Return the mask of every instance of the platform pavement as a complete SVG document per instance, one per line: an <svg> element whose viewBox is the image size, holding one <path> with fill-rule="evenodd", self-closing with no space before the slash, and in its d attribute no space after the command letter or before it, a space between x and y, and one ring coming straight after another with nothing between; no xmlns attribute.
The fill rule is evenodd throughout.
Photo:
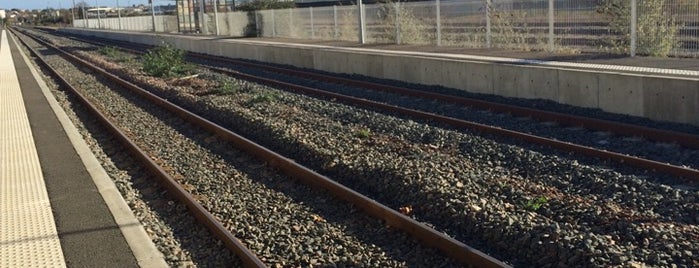
<svg viewBox="0 0 699 268"><path fill-rule="evenodd" d="M130 210L113 183L89 149L76 129L50 93L46 85L14 42L8 42L9 35L3 29L0 47L0 119L0 161L2 165L0 175L2 209L0 231L0 267L167 267L162 254L157 250L141 225ZM43 225L34 229L37 224Z"/></svg>

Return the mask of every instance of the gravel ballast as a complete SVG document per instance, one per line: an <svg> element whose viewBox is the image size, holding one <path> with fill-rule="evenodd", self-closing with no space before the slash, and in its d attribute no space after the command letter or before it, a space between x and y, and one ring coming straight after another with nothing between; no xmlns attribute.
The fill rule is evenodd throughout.
<svg viewBox="0 0 699 268"><path fill-rule="evenodd" d="M57 56L48 56L49 63L93 100L131 136L174 176L189 191L265 262L271 266L341 265L375 267L401 267L409 264L419 266L455 266L453 262L432 249L424 247L404 233L388 228L381 222L332 197L327 193L306 187L279 174L262 163L235 149L230 145L200 130L137 98L130 92L106 87L91 76L77 71L76 67Z"/></svg>
<svg viewBox="0 0 699 268"><path fill-rule="evenodd" d="M409 211L413 217L496 257L519 266L538 266L542 267L636 265L691 267L699 264L699 217L699 191L692 186L673 184L673 178L507 140L446 128L385 114L290 93L248 82L231 79L237 91L229 95L205 94L193 83L218 79L216 75L202 72L201 79L186 85L144 77L134 65L121 66L104 62L96 54L82 54L107 68L117 71L149 89L329 176L397 210Z"/></svg>

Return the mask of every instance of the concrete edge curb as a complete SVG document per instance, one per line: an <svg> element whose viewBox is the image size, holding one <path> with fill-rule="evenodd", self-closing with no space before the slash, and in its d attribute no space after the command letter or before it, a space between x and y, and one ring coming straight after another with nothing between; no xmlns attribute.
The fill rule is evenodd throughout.
<svg viewBox="0 0 699 268"><path fill-rule="evenodd" d="M158 250L142 225L135 216L126 202L121 195L116 186L83 139L77 129L55 99L43 79L27 56L20 50L22 57L27 64L33 76L37 81L43 93L81 159L85 167L103 198L125 238L135 257L141 267L169 267L165 261L163 254ZM16 45L20 47L13 35L11 38Z"/></svg>

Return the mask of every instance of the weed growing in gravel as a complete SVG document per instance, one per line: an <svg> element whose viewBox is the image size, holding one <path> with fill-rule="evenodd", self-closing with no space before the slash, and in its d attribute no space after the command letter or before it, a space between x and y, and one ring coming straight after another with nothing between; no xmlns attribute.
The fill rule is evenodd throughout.
<svg viewBox="0 0 699 268"><path fill-rule="evenodd" d="M104 46L106 47L101 47L98 51L99 53L108 57L116 58L116 57L120 56L121 53L120 52L117 48L110 46Z"/></svg>
<svg viewBox="0 0 699 268"><path fill-rule="evenodd" d="M166 44L150 50L143 56L143 69L147 74L158 77L172 77L190 74L195 68L184 60L185 51L175 48L171 44Z"/></svg>
<svg viewBox="0 0 699 268"><path fill-rule="evenodd" d="M254 96L249 102L249 104L265 103L274 101L278 98L278 94L274 92L264 92L254 95Z"/></svg>
<svg viewBox="0 0 699 268"><path fill-rule="evenodd" d="M356 132L355 135L357 137L361 139L365 139L369 138L371 134L370 130L365 128L366 129L361 129Z"/></svg>
<svg viewBox="0 0 699 268"><path fill-rule="evenodd" d="M99 49L98 52L103 55L107 57L111 58L119 62L126 62L132 60L132 58L128 55L122 52L117 48L110 46L106 46Z"/></svg>
<svg viewBox="0 0 699 268"><path fill-rule="evenodd" d="M534 211L536 211L542 207L542 206L548 202L547 198L545 197L538 197L538 198L531 200L527 200L527 202L525 203L523 203L523 207L527 210Z"/></svg>
<svg viewBox="0 0 699 268"><path fill-rule="evenodd" d="M237 88L236 85L228 81L221 81L219 85L220 85L217 91L221 94L225 95L232 94L237 92Z"/></svg>

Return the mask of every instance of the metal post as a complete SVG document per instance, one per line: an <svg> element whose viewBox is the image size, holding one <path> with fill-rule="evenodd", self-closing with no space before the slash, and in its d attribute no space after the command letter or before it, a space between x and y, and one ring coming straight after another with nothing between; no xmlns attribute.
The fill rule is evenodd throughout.
<svg viewBox="0 0 699 268"><path fill-rule="evenodd" d="M208 34L208 25L205 20L205 7L204 0L199 0L200 10L200 29L202 32L202 34Z"/></svg>
<svg viewBox="0 0 699 268"><path fill-rule="evenodd" d="M314 39L315 39L315 29L313 11L313 7L309 7L310 16L311 30L311 38Z"/></svg>
<svg viewBox="0 0 699 268"><path fill-rule="evenodd" d="M362 0L358 0L357 7L358 9L359 23L358 27L359 31L359 40L360 44L365 44L365 31L364 22L365 24L364 17L364 10Z"/></svg>
<svg viewBox="0 0 699 268"><path fill-rule="evenodd" d="M333 11L334 29L334 39L338 39L339 35L338 27L337 12L337 6L335 5L333 5Z"/></svg>
<svg viewBox="0 0 699 268"><path fill-rule="evenodd" d="M85 7L84 7L85 5L84 4L81 6L82 12L84 23L84 28L89 28L89 19L88 19L85 11Z"/></svg>
<svg viewBox="0 0 699 268"><path fill-rule="evenodd" d="M440 0L436 0L436 44L437 46L441 46L441 32L442 34L441 27L441 4Z"/></svg>
<svg viewBox="0 0 699 268"><path fill-rule="evenodd" d="M490 11L492 4L491 0L486 0L486 9L485 7L486 15L486 46L487 48L491 48L492 44L491 23L491 9Z"/></svg>
<svg viewBox="0 0 699 268"><path fill-rule="evenodd" d="M631 41L630 48L630 56L633 57L635 56L637 47L637 14L637 0L631 0L631 15L630 28L631 34L630 39L631 37L630 43Z"/></svg>
<svg viewBox="0 0 699 268"><path fill-rule="evenodd" d="M71 9L72 17L72 23L73 25L71 26L75 27L75 1L73 0L72 3L73 4Z"/></svg>
<svg viewBox="0 0 699 268"><path fill-rule="evenodd" d="M396 2L395 1L394 6L395 12L394 10L395 16L395 40L397 45L401 44L401 40L400 13L400 2Z"/></svg>
<svg viewBox="0 0 699 268"><path fill-rule="evenodd" d="M289 30L288 37L295 37L294 34L293 14L293 8L290 8L289 11Z"/></svg>
<svg viewBox="0 0 699 268"><path fill-rule="evenodd" d="M98 24L98 29L101 29L102 27L101 23L101 19L99 9L99 4L98 6L97 0L95 0L97 14Z"/></svg>
<svg viewBox="0 0 699 268"><path fill-rule="evenodd" d="M257 37L260 37L261 32L260 25L261 27L260 20L259 11L255 11L255 26Z"/></svg>
<svg viewBox="0 0 699 268"><path fill-rule="evenodd" d="M153 32L156 32L155 12L154 9L154 0L149 0L150 4L152 21L152 26Z"/></svg>
<svg viewBox="0 0 699 268"><path fill-rule="evenodd" d="M276 37L276 25L275 14L275 10L273 9L271 9L271 15L272 33L272 37Z"/></svg>
<svg viewBox="0 0 699 268"><path fill-rule="evenodd" d="M118 14L118 26L119 30L122 30L122 28L121 14L120 10L119 1L117 0L116 2L116 6Z"/></svg>
<svg viewBox="0 0 699 268"><path fill-rule="evenodd" d="M215 32L216 36L220 35L219 27L218 14L217 10L219 5L218 0L214 0L214 9L215 27Z"/></svg>
<svg viewBox="0 0 699 268"><path fill-rule="evenodd" d="M548 3L548 24L549 29L548 38L548 50L551 52L555 51L554 50L554 0L549 0Z"/></svg>

